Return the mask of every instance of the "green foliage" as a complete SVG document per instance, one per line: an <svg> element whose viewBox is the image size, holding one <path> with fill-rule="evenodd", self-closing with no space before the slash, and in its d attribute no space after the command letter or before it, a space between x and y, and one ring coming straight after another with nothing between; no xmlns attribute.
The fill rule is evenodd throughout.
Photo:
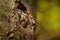
<svg viewBox="0 0 60 40"><path fill-rule="evenodd" d="M56 32L60 30L60 10L59 10L59 7L58 7L56 2L53 2L54 3L50 2L50 5L53 6L50 9L46 10L47 9L47 7L50 7L48 6L49 4L48 4L48 1L37 1L37 10L39 10L37 11L37 22L42 24L43 27L47 31L51 33ZM44 12L45 10L48 12ZM40 25L40 24L37 24L37 25ZM39 28L39 26L38 27ZM52 4L51 3L52 3ZM52 5L53 4L53 5ZM42 12L41 11L42 11ZM38 29L37 30L38 30Z"/></svg>

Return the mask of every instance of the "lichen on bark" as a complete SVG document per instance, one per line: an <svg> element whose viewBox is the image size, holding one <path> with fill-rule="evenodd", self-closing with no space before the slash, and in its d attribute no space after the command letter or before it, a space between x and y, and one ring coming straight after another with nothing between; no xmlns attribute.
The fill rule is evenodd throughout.
<svg viewBox="0 0 60 40"><path fill-rule="evenodd" d="M1 40L34 40L34 28L35 28L35 20L33 19L33 17L30 11L27 11L29 7L28 6L30 5L27 6L27 7L25 6L25 4L23 3L23 1L20 1L21 2L21 4L18 3L17 5L16 4L15 2L16 0L10 0L8 1L8 0L0 0L1 5L0 5L0 27L1 29L0 29L0 38ZM17 8L17 6L19 6L19 5L23 7L22 9L21 8ZM26 7L26 9L24 10L23 8ZM23 4L21 5L21 4ZM19 2L19 1L18 1ZM23 6L22 6L23 5ZM16 7L15 6L16 6ZM28 7L28 8L27 8Z"/></svg>

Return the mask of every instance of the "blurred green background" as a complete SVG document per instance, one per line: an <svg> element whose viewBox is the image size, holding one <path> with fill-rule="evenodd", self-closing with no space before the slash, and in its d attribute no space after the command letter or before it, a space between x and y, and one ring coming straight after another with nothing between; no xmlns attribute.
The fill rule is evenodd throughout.
<svg viewBox="0 0 60 40"><path fill-rule="evenodd" d="M37 0L37 34L38 38L36 39L41 40L47 40L51 38L51 37L59 34L60 30L60 2L59 4L60 0ZM53 34L54 34L54 35L53 36Z"/></svg>

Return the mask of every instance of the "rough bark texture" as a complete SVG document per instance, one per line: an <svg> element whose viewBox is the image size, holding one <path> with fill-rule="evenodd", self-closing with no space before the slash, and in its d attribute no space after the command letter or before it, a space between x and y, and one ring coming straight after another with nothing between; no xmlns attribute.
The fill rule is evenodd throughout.
<svg viewBox="0 0 60 40"><path fill-rule="evenodd" d="M26 11L23 11L23 8L22 10L17 8L15 1L17 0L8 0L10 1L6 0L0 0L0 40L34 40L35 36L34 38L34 30L36 26L35 25L35 20L33 19L35 16L33 18L32 14L36 14L34 13L35 9L34 8L36 7L31 6L36 2L34 2L31 0L20 0L20 1L24 6L25 8L26 6ZM32 11L32 7L34 10ZM18 4L20 5L19 2ZM15 8L15 6L16 6L16 7Z"/></svg>

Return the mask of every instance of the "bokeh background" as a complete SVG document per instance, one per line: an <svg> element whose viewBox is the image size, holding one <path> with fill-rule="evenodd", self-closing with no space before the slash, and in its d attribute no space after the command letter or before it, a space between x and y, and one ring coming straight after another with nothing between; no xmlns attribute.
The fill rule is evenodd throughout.
<svg viewBox="0 0 60 40"><path fill-rule="evenodd" d="M37 0L37 25L36 29L37 35L37 40L60 40L60 0Z"/></svg>

